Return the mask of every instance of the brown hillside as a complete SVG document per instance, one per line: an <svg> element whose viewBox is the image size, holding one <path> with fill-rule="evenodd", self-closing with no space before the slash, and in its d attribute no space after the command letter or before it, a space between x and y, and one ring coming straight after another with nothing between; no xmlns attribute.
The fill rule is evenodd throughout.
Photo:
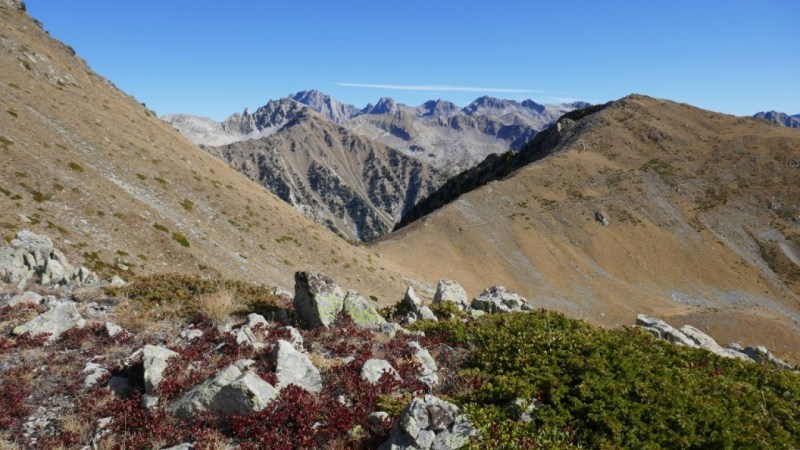
<svg viewBox="0 0 800 450"><path fill-rule="evenodd" d="M575 122L561 123L561 139L553 154L467 194L438 211L379 242L373 248L389 260L431 283L440 275L461 281L472 296L493 282L519 291L543 306L605 325L632 324L639 312L663 317L678 326L688 323L703 329L725 344L736 341L752 345L763 344L784 356L800 361L800 290L800 184L800 133L753 119L738 118L643 96L630 96ZM610 221L606 228L595 218L599 211Z"/></svg>
<svg viewBox="0 0 800 450"><path fill-rule="evenodd" d="M93 72L70 48L51 38L34 21L12 3L0 2L0 155L0 218L4 239L12 236L14 231L25 228L50 235L72 260L98 268L107 275L116 271L124 275L174 271L224 276L291 288L293 271L301 269L320 270L368 295L402 294L401 277L384 269L366 250L352 247L219 160L203 152L141 104Z"/></svg>

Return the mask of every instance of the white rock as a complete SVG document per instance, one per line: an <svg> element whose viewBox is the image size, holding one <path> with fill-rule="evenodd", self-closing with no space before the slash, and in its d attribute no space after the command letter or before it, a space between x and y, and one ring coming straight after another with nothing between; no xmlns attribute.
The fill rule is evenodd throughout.
<svg viewBox="0 0 800 450"><path fill-rule="evenodd" d="M25 333L29 333L34 336L47 333L50 334L49 340L54 341L62 334L68 330L74 328L82 328L86 325L86 321L82 317L78 311L76 303L69 301L55 302L49 310L26 323L13 329L13 334L18 335Z"/></svg>
<svg viewBox="0 0 800 450"><path fill-rule="evenodd" d="M439 280L433 302L436 303L448 302L453 303L462 311L469 311L470 307L466 292L460 284L455 281L444 279Z"/></svg>
<svg viewBox="0 0 800 450"><path fill-rule="evenodd" d="M320 274L305 272L295 272L295 295L293 299L294 308L299 317L311 328L323 326L327 327L334 322L343 308L345 293L329 278Z"/></svg>
<svg viewBox="0 0 800 450"><path fill-rule="evenodd" d="M107 333L109 337L115 337L120 334L124 332L124 331L121 327L116 324L112 322L105 322L104 326Z"/></svg>
<svg viewBox="0 0 800 450"><path fill-rule="evenodd" d="M144 370L145 392L148 394L152 394L163 379L163 374L168 366L168 360L179 355L177 353L164 347L151 345L148 344L143 347L143 360Z"/></svg>
<svg viewBox="0 0 800 450"><path fill-rule="evenodd" d="M319 371L313 364L307 355L296 350L289 342L282 340L278 340L273 350L272 355L276 362L276 372L278 380L276 388L281 389L291 384L297 385L308 392L314 394L321 392L322 388L322 379Z"/></svg>
<svg viewBox="0 0 800 450"><path fill-rule="evenodd" d="M439 381L437 364L428 350L424 348L418 343L414 341L409 341L408 346L415 350L414 356L414 360L420 365L418 378L420 382L429 387L436 385Z"/></svg>
<svg viewBox="0 0 800 450"><path fill-rule="evenodd" d="M388 361L381 359L369 359L363 364L361 372L361 378L371 384L377 384L384 374L393 377L395 380L400 381L401 377L394 368Z"/></svg>

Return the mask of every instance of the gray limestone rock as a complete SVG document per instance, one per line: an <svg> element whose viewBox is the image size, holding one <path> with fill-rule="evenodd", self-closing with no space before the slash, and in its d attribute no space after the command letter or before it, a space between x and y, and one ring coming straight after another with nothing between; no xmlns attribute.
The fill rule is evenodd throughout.
<svg viewBox="0 0 800 450"><path fill-rule="evenodd" d="M371 384L377 384L383 375L386 375L394 378L395 380L400 381L401 377L394 368L388 361L381 359L369 359L363 364L361 372L361 378Z"/></svg>
<svg viewBox="0 0 800 450"><path fill-rule="evenodd" d="M315 394L321 392L322 388L322 379L319 371L313 364L307 355L296 350L289 342L282 340L278 340L273 350L272 355L276 362L276 372L278 380L277 388L281 389L291 384L294 384L310 393Z"/></svg>
<svg viewBox="0 0 800 450"><path fill-rule="evenodd" d="M486 289L477 297L471 303L471 308L483 311L487 313L505 313L523 311L529 311L534 308L525 298L508 290L502 286L494 286Z"/></svg>
<svg viewBox="0 0 800 450"><path fill-rule="evenodd" d="M89 388L94 387L99 382L102 377L106 376L109 372L99 364L92 362L87 362L82 372L85 374L84 379L84 387Z"/></svg>
<svg viewBox="0 0 800 450"><path fill-rule="evenodd" d="M253 313L248 314L246 323L242 325L239 329L234 332L237 344L242 345L250 345L256 349L260 349L266 346L259 335L264 333L263 332L259 333L256 327L260 327L264 328L268 327L268 322L264 317L258 314Z"/></svg>
<svg viewBox="0 0 800 450"><path fill-rule="evenodd" d="M344 306L344 299L345 295L341 288L334 283L331 279L321 274L306 272L295 272L295 295L293 301L294 308L300 318L311 328L323 326L327 327L334 322Z"/></svg>
<svg viewBox="0 0 800 450"><path fill-rule="evenodd" d="M145 392L148 394L153 394L155 390L163 379L163 374L168 366L168 360L179 355L177 353L164 347L151 345L148 344L143 347L142 352L144 371Z"/></svg>
<svg viewBox="0 0 800 450"><path fill-rule="evenodd" d="M344 312L358 327L375 330L379 329L386 321L367 300L355 291L348 291L343 302L343 308Z"/></svg>
<svg viewBox="0 0 800 450"><path fill-rule="evenodd" d="M21 304L25 304L38 305L42 304L43 300L42 296L35 292L29 291L24 292L13 296L5 303L5 306L15 307Z"/></svg>
<svg viewBox="0 0 800 450"><path fill-rule="evenodd" d="M680 330L684 335L695 343L699 347L721 356L729 358L749 359L744 353L728 348L724 348L717 343L714 339L696 328L689 325L684 325Z"/></svg>
<svg viewBox="0 0 800 450"><path fill-rule="evenodd" d="M466 292L460 284L455 281L445 279L441 279L438 283L435 295L433 301L435 303L449 302L453 303L461 310L466 312L470 310L470 304L467 298Z"/></svg>
<svg viewBox="0 0 800 450"><path fill-rule="evenodd" d="M687 346L690 347L698 347L695 343L680 331L672 327L663 320L647 316L643 314L638 314L636 321L636 325L644 329L652 334L656 337L667 341L674 344Z"/></svg>
<svg viewBox="0 0 800 450"><path fill-rule="evenodd" d="M428 306L424 305L421 299L417 296L413 287L409 286L401 303L404 307L415 314L417 319L425 320L438 321L432 310Z"/></svg>
<svg viewBox="0 0 800 450"><path fill-rule="evenodd" d="M380 446L380 450L451 449L456 449L465 445L471 437L478 435L478 431L472 426L456 405L442 400L432 395L426 395L414 399L402 412L399 420L395 424L387 441Z"/></svg>
<svg viewBox="0 0 800 450"><path fill-rule="evenodd" d="M86 325L86 321L82 317L78 311L76 303L69 301L62 301L60 302L54 302L48 311L38 316L25 324L16 327L12 330L13 334L18 335L25 333L29 333L33 336L48 333L50 334L49 340L54 341L63 333L72 328L82 328Z"/></svg>
<svg viewBox="0 0 800 450"><path fill-rule="evenodd" d="M741 351L755 362L764 363L786 370L795 370L794 366L774 356L769 350L762 346L758 346L756 347L746 347Z"/></svg>
<svg viewBox="0 0 800 450"><path fill-rule="evenodd" d="M114 323L110 322L105 322L104 326L107 333L109 337L115 337L120 334L124 332L124 331L121 327Z"/></svg>

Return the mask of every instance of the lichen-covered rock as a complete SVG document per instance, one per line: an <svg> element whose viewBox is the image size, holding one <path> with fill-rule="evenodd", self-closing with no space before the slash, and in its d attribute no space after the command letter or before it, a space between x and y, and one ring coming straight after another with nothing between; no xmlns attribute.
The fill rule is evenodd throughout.
<svg viewBox="0 0 800 450"><path fill-rule="evenodd" d="M108 336L113 338L120 334L124 332L124 330L118 325L112 322L105 322L104 327Z"/></svg>
<svg viewBox="0 0 800 450"><path fill-rule="evenodd" d="M355 291L348 291L343 302L343 308L345 315L349 317L358 327L375 330L380 329L381 325L386 321L367 300Z"/></svg>
<svg viewBox="0 0 800 450"><path fill-rule="evenodd" d="M440 450L460 448L466 444L472 436L478 436L478 431L472 426L464 414L460 413L459 408L455 405L430 395L413 399L402 412L400 418L393 427L389 439L378 448L382 450L426 450L431 449Z"/></svg>
<svg viewBox="0 0 800 450"><path fill-rule="evenodd" d="M431 387L439 383L438 368L434 359L428 350L423 347L417 342L413 341L409 341L407 345L414 350L414 359L419 365L419 372L418 377L419 381L429 387Z"/></svg>
<svg viewBox="0 0 800 450"><path fill-rule="evenodd" d="M295 310L300 318L311 328L323 326L327 327L336 320L344 305L344 291L329 278L321 274L306 272L295 272L295 292L293 303Z"/></svg>
<svg viewBox="0 0 800 450"><path fill-rule="evenodd" d="M282 340L278 340L273 350L272 356L276 363L276 373L278 382L276 386L279 390L291 384L293 384L313 394L321 392L322 388L322 379L319 371L313 364L307 355L296 350L289 342Z"/></svg>
<svg viewBox="0 0 800 450"><path fill-rule="evenodd" d="M449 302L455 304L461 311L470 311L470 302L468 301L466 292L460 284L455 281L444 279L439 280L433 301L435 303Z"/></svg>
<svg viewBox="0 0 800 450"><path fill-rule="evenodd" d="M151 345L148 344L143 347L142 352L144 371L145 392L148 394L153 394L160 383L163 379L164 372L168 366L168 360L179 355L177 353L164 347Z"/></svg>
<svg viewBox="0 0 800 450"><path fill-rule="evenodd" d="M68 330L74 328L83 328L86 324L86 322L78 311L76 303L71 301L57 301L52 304L49 310L26 323L16 327L12 330L13 334L18 335L25 333L35 336L50 333L49 341L54 341L62 334Z"/></svg>
<svg viewBox="0 0 800 450"><path fill-rule="evenodd" d="M84 387L89 388L93 387L99 382L102 377L106 376L109 372L99 364L92 362L87 362L82 372L87 375L84 376Z"/></svg>
<svg viewBox="0 0 800 450"><path fill-rule="evenodd" d="M394 368L388 361L381 359L369 359L363 364L361 372L361 378L371 384L377 384L384 374L389 376L398 381L402 380L400 376Z"/></svg>
<svg viewBox="0 0 800 450"><path fill-rule="evenodd" d="M42 296L35 292L29 291L24 292L13 296L5 302L5 306L15 307L22 304L38 305L42 304L43 300Z"/></svg>
<svg viewBox="0 0 800 450"><path fill-rule="evenodd" d="M680 331L671 326L664 321L663 320L647 316L643 314L638 314L636 321L636 325L653 334L656 338L665 340L671 343L691 347L698 347L695 343Z"/></svg>
<svg viewBox="0 0 800 450"><path fill-rule="evenodd" d="M494 286L486 289L477 297L472 300L471 306L473 310L479 310L488 313L506 313L532 310L533 306L523 297L506 289L504 286Z"/></svg>

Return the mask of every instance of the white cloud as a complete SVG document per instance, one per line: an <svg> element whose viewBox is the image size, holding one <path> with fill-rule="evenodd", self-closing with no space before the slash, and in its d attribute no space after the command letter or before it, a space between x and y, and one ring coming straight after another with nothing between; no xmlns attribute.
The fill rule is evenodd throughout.
<svg viewBox="0 0 800 450"><path fill-rule="evenodd" d="M547 94L547 91L528 89L505 88L489 87L457 86L449 85L410 85L388 84L352 83L333 83L339 86L365 88L394 90L417 91L477 92L492 93L515 93L538 94Z"/></svg>

